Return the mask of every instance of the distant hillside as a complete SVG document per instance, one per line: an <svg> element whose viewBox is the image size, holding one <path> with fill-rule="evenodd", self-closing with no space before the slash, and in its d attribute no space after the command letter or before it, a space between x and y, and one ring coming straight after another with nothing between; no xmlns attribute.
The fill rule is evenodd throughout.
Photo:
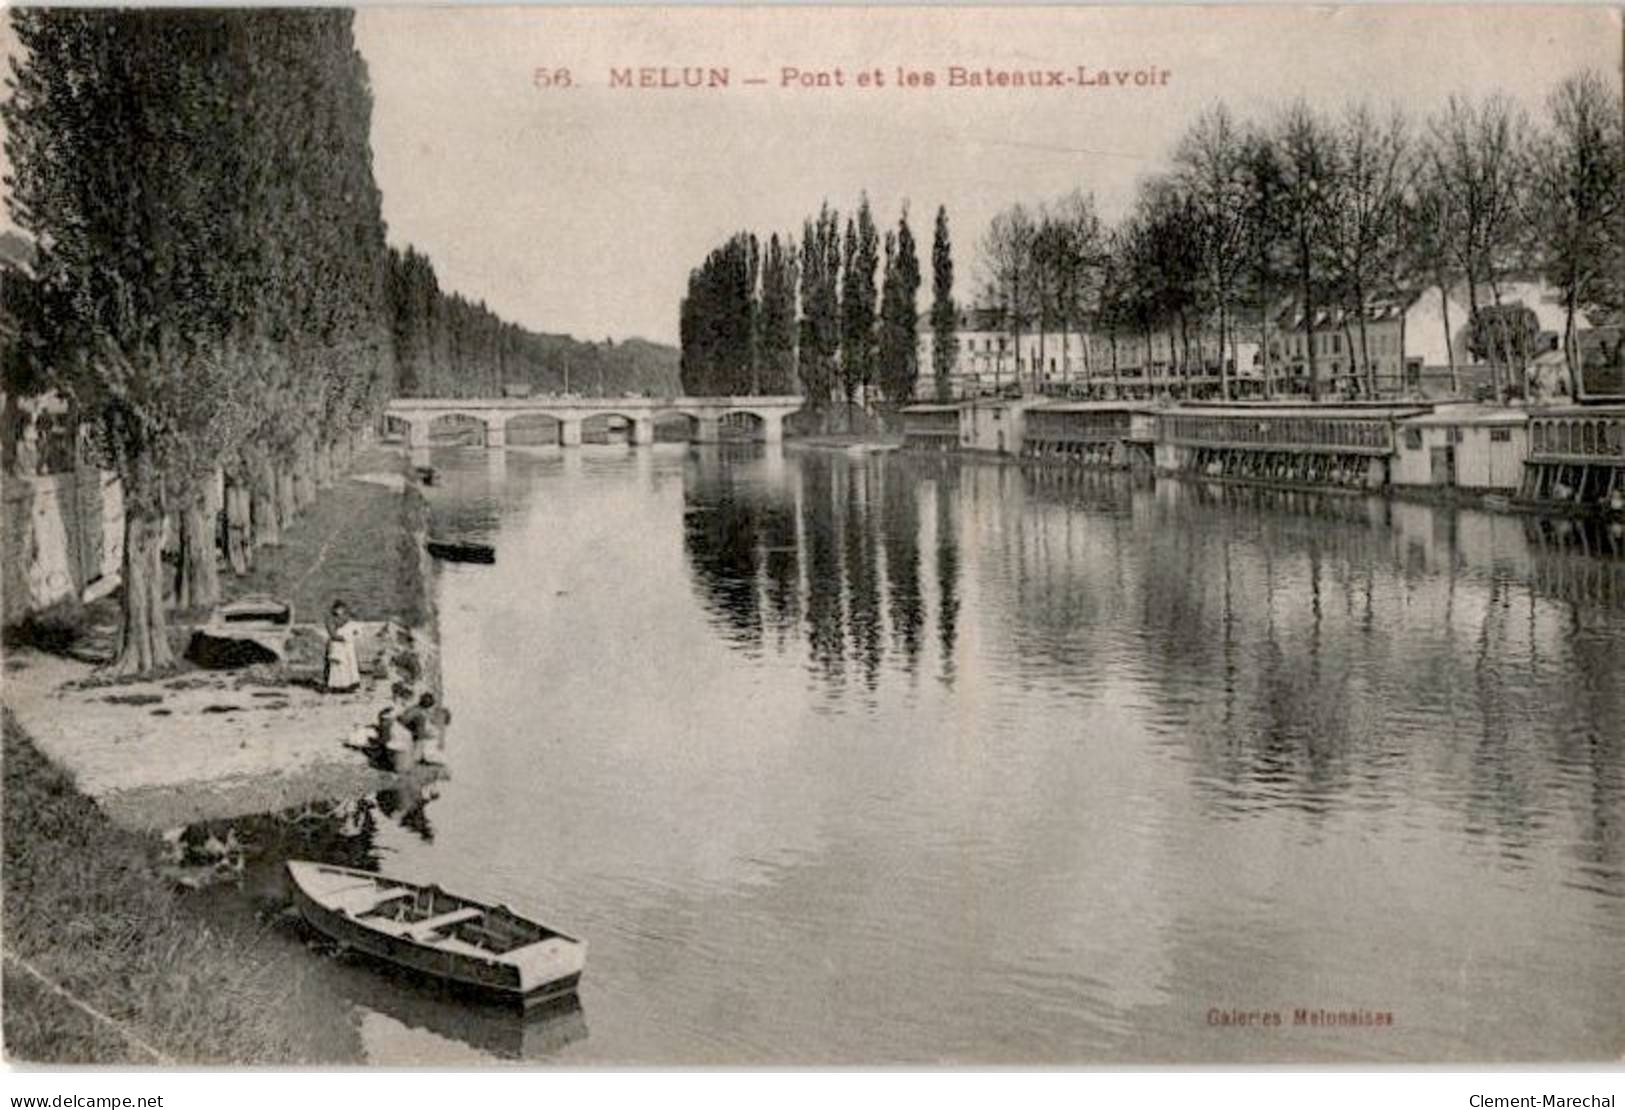
<svg viewBox="0 0 1625 1110"><path fill-rule="evenodd" d="M565 392L568 372L568 391L580 393L675 395L680 392L679 371L680 352L674 347L636 338L623 341L584 342L567 335L544 333L531 337L540 356L540 365L527 360L523 374L512 379L527 381L535 391Z"/></svg>

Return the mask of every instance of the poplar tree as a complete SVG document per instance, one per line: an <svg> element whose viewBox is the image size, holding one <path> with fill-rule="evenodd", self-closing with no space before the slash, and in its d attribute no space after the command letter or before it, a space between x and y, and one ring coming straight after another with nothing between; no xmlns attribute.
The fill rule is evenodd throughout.
<svg viewBox="0 0 1625 1110"><path fill-rule="evenodd" d="M843 250L843 265L840 295L840 380L849 420L851 404L861 395L867 407L869 386L874 381L876 342L876 275L879 262L879 241L868 201L864 195L855 220L848 219Z"/></svg>
<svg viewBox="0 0 1625 1110"><path fill-rule="evenodd" d="M905 209L894 232L888 231L885 242L886 262L881 303L878 348L879 383L884 397L896 404L906 403L914 397L918 375L918 313L916 301L921 278L916 248Z"/></svg>
<svg viewBox="0 0 1625 1110"><path fill-rule="evenodd" d="M763 260L760 305L760 355L759 386L762 393L770 395L785 395L795 392L796 356L796 303L799 273L793 239L781 242L779 234L771 234Z"/></svg>
<svg viewBox="0 0 1625 1110"><path fill-rule="evenodd" d="M817 412L826 412L834 392L836 381L836 359L840 346L839 289L841 254L838 214L825 203L816 219L804 222L801 246L800 319L797 367L809 405Z"/></svg>
<svg viewBox="0 0 1625 1110"><path fill-rule="evenodd" d="M936 398L940 403L952 400L952 371L957 355L957 310L953 298L954 270L951 250L948 215L944 206L940 206L936 217L933 244L933 301L931 310L932 344L932 369Z"/></svg>

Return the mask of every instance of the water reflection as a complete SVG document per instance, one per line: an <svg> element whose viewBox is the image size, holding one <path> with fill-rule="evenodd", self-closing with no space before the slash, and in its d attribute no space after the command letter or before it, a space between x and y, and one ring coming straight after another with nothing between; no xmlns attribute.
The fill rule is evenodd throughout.
<svg viewBox="0 0 1625 1110"><path fill-rule="evenodd" d="M571 1063L820 1063L1613 1058L1625 1029L1625 776L1619 558L1596 529L1419 505L909 457L662 446L510 449L499 477L477 452L437 451L436 507L485 521L501 551L497 566L439 578L446 689L462 721L453 777L423 810L433 838L375 807L371 820L386 867L536 908L591 942L583 989L593 1034L560 1050ZM1395 1010L1402 1036L1294 1031L1243 1040L1205 1025L1206 1006L1357 1006ZM346 1001L370 1058L452 1051L423 1021Z"/></svg>
<svg viewBox="0 0 1625 1110"><path fill-rule="evenodd" d="M1151 731L1179 744L1193 761L1200 797L1219 819L1247 819L1289 808L1317 820L1341 810L1397 811L1419 783L1442 793L1467 834L1488 839L1511 866L1519 864L1538 830L1571 813L1586 826L1587 882L1614 897L1625 895L1619 837L1607 833L1625 798L1620 757L1625 690L1607 628L1618 635L1625 564L1608 524L1459 512L1362 497L1274 491L1073 471L954 466L942 461L806 454L770 482L749 469L700 459L685 484L685 545L696 590L736 645L760 647L762 597L772 597L781 651L799 610L811 671L834 697L853 676L872 694L889 653L913 675L935 619L942 681L951 687L957 671L962 546L979 549L983 622L1002 639L995 664L1025 684L1079 697L1140 698ZM934 552L932 583L921 574L924 550Z"/></svg>
<svg viewBox="0 0 1625 1110"><path fill-rule="evenodd" d="M945 676L951 682L957 609L958 567L949 476L925 484L909 469L877 459L855 462L836 455L799 458L794 465L758 472L739 469L738 462L754 457L735 447L731 457L705 452L692 459L684 490L684 544L698 595L730 640L742 647L758 647L768 631L781 651L800 628L805 636L810 670L834 691L843 690L850 669L868 690L876 689L889 650L910 675L917 669L927 629L926 584L922 576L922 546L929 541L935 547L940 640ZM935 520L929 539L919 499L934 486Z"/></svg>

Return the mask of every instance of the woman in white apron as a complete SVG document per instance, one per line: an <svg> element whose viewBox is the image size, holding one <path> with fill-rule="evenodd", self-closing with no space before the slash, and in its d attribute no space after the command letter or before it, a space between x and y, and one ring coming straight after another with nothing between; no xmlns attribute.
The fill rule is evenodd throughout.
<svg viewBox="0 0 1625 1110"><path fill-rule="evenodd" d="M356 648L356 640L360 631L360 625L351 619L347 608L342 601L335 601L327 623L328 639L325 658L324 687L329 692L339 693L352 692L358 688L360 679Z"/></svg>

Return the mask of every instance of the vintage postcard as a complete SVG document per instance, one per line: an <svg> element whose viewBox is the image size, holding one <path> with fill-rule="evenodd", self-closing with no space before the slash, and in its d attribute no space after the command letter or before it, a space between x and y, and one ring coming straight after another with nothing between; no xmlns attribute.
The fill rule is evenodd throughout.
<svg viewBox="0 0 1625 1110"><path fill-rule="evenodd" d="M0 296L4 418L4 1053L12 1064L675 1067L1617 1064L1625 1053L1625 175L1619 7L1511 6L80 9L20 6L5 11Z"/></svg>

